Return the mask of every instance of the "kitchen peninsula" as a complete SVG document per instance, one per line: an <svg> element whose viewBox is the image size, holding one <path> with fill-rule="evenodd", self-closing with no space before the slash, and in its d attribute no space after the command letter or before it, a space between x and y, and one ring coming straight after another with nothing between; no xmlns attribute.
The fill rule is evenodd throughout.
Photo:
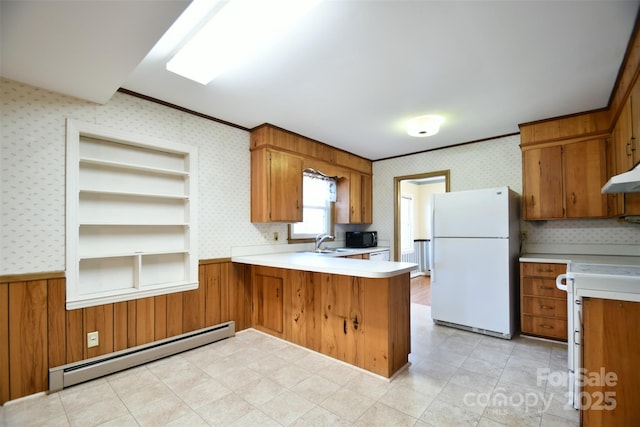
<svg viewBox="0 0 640 427"><path fill-rule="evenodd" d="M256 329L388 378L407 364L410 350L410 281L409 272L416 267L414 263L363 260L329 257L314 253L285 253L232 257L232 262L250 265L250 275L252 294L252 324Z"/></svg>

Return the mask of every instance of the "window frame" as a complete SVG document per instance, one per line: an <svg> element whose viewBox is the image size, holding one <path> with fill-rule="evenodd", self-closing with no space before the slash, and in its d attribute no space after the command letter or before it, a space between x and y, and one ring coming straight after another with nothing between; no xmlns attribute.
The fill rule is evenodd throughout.
<svg viewBox="0 0 640 427"><path fill-rule="evenodd" d="M322 232L335 236L335 201L328 201L327 212L328 224L325 225L325 230ZM293 232L293 224L288 224L288 243L300 243L315 242L315 236L310 236L298 237ZM320 173L309 171L305 171L303 175L303 196L304 194L304 181L306 176L315 176L319 177L321 176L327 179L331 179L335 181L335 179ZM303 198L303 204L302 208L304 213L305 206L304 203L304 195ZM335 239L327 239L327 241L332 241ZM318 208L314 204L313 208ZM336 181L335 185L337 185ZM304 216L303 221L304 223Z"/></svg>

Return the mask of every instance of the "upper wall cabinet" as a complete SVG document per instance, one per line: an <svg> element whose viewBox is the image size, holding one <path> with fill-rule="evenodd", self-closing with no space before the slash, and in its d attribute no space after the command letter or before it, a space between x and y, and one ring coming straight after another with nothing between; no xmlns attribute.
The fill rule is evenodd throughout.
<svg viewBox="0 0 640 427"><path fill-rule="evenodd" d="M263 148L252 152L251 163L251 222L302 222L303 209L302 204L302 189L303 173L301 157L280 151Z"/></svg>
<svg viewBox="0 0 640 427"><path fill-rule="evenodd" d="M372 223L372 189L371 162L365 159L270 125L262 125L251 132L251 222L302 222L302 175L304 169L310 168L339 178L336 206L336 223Z"/></svg>
<svg viewBox="0 0 640 427"><path fill-rule="evenodd" d="M94 125L67 120L67 208L66 213L67 309L72 309L198 288L197 216L197 147L127 134Z"/></svg>
<svg viewBox="0 0 640 427"><path fill-rule="evenodd" d="M347 176L342 178L338 181L337 188L336 217L336 223L341 224L370 224L372 221L372 184L371 176L362 174L356 172L352 172Z"/></svg>
<svg viewBox="0 0 640 427"><path fill-rule="evenodd" d="M625 172L629 170L640 161L640 83L636 83L629 97L623 106L613 128L611 144L609 146L609 176L611 176ZM612 195L614 199L612 215L616 216L627 215L640 215L640 194L633 193L621 194Z"/></svg>
<svg viewBox="0 0 640 427"><path fill-rule="evenodd" d="M608 111L597 112L537 123L521 125L521 146L523 153L523 199L525 220L541 220L571 218L600 218L608 216L608 198L599 191L607 179L607 150Z"/></svg>
<svg viewBox="0 0 640 427"><path fill-rule="evenodd" d="M541 148L535 148L523 152L523 190L524 220L539 219L558 219L564 217L563 200L562 161L562 146L552 146Z"/></svg>

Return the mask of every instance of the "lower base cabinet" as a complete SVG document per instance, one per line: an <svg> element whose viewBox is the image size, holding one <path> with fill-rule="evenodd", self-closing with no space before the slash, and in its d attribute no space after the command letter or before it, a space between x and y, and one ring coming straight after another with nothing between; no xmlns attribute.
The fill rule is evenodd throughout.
<svg viewBox="0 0 640 427"><path fill-rule="evenodd" d="M386 377L390 377L407 363L410 350L410 285L409 272L393 277L376 279L256 266L252 266L253 308L254 327L264 332ZM281 286L282 299L278 299L273 293ZM278 330L278 318L282 318L282 329ZM265 292L271 292L270 297L264 297ZM256 301L261 292L263 297Z"/></svg>
<svg viewBox="0 0 640 427"><path fill-rule="evenodd" d="M594 298L583 298L583 332L582 353L584 386L580 393L581 407L581 426L640 426L640 370L637 366L640 362L640 302L634 302Z"/></svg>

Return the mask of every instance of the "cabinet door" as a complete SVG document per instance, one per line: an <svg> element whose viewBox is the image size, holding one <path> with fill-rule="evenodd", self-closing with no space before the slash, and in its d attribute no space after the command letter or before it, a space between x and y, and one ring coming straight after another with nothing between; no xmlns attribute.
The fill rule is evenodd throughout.
<svg viewBox="0 0 640 427"><path fill-rule="evenodd" d="M610 151L610 165L609 174L610 176L626 172L632 168L640 159L640 84L636 84L631 97L624 106L614 128L612 138L612 148ZM620 193L612 196L613 204L612 216L631 215L640 215L640 194L634 193Z"/></svg>
<svg viewBox="0 0 640 427"><path fill-rule="evenodd" d="M269 203L270 221L276 222L280 221L285 222L297 222L302 221L302 158L277 151L269 151L269 174L268 178L269 192L268 190Z"/></svg>
<svg viewBox="0 0 640 427"><path fill-rule="evenodd" d="M336 223L343 224L359 224L363 223L370 224L372 221L372 180L371 176L352 172L346 177L342 178L338 181L336 211Z"/></svg>
<svg viewBox="0 0 640 427"><path fill-rule="evenodd" d="M588 379L580 395L582 404L581 417L584 426L623 426L640 425L640 392L640 370L638 366L640 359L640 332L638 328L640 321L640 303L624 301L593 298L583 298L583 329L582 356L585 379Z"/></svg>
<svg viewBox="0 0 640 427"><path fill-rule="evenodd" d="M355 173L351 173L350 176L351 183L350 184L350 219L349 223L362 223L362 179L360 174Z"/></svg>
<svg viewBox="0 0 640 427"><path fill-rule="evenodd" d="M601 188L607 180L606 167L606 142L603 138L564 145L565 194L566 218L589 218L606 217L608 212L607 207L607 195L601 193Z"/></svg>
<svg viewBox="0 0 640 427"><path fill-rule="evenodd" d="M523 152L524 198L524 220L544 219L563 218L562 147L557 146L527 150Z"/></svg>
<svg viewBox="0 0 640 427"><path fill-rule="evenodd" d="M349 276L340 275L322 274L320 294L321 304L321 335L320 352L357 366L363 366L364 357L363 346L364 342L362 308L364 303L363 298L363 293L360 288L360 278Z"/></svg>
<svg viewBox="0 0 640 427"><path fill-rule="evenodd" d="M361 175L361 222L365 224L372 224L372 210L373 206L372 201L372 177L368 175Z"/></svg>
<svg viewBox="0 0 640 427"><path fill-rule="evenodd" d="M277 336L281 336L283 329L283 277L277 273L278 269L256 267L253 271L252 279L253 288L254 314L254 324L258 330L263 328Z"/></svg>
<svg viewBox="0 0 640 427"><path fill-rule="evenodd" d="M616 169L615 174L626 172L633 166L633 148L632 107L632 102L631 97L625 104L616 123L614 130L616 138Z"/></svg>

